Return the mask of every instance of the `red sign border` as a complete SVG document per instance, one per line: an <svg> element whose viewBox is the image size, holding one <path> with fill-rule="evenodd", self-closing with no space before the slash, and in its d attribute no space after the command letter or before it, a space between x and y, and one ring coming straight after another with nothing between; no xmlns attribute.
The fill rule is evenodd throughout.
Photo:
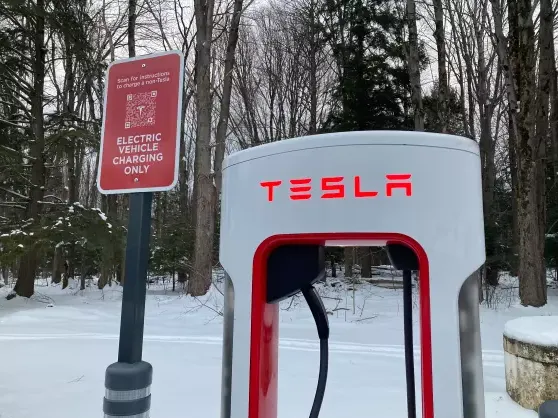
<svg viewBox="0 0 558 418"><path fill-rule="evenodd" d="M151 192L158 192L169 191L175 188L178 182L179 176L180 145L181 137L182 104L183 100L184 76L184 54L179 49L155 53L117 60L110 63L105 74L105 80L103 110L103 114L99 155L99 160L97 178L97 187L100 193L106 195ZM105 121L107 112L108 79L111 68L116 65L129 62L147 60L173 54L178 55L180 60L179 81L179 90L177 108L177 125L174 176L173 182L169 186L159 187L135 188L103 190L100 185L101 172L102 168L105 133Z"/></svg>

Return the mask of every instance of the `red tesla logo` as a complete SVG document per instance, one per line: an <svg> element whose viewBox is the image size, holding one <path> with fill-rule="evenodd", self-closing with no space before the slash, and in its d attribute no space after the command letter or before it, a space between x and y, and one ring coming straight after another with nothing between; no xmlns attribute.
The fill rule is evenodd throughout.
<svg viewBox="0 0 558 418"><path fill-rule="evenodd" d="M336 177L323 177L319 179L320 185L317 190L321 192L320 199L343 199L347 197L346 192L347 188L344 181L345 177L340 176ZM407 197L412 196L412 189L411 174L386 174L385 195L391 198L395 189L403 189ZM290 195L289 196L291 200L309 200L312 196L312 178L289 179L290 189ZM365 189L360 176L353 176L352 198L373 198L379 195L379 191ZM262 187L267 189L267 197L270 202L274 201L274 190L283 184L283 180L276 180L274 181L266 181L259 183Z"/></svg>

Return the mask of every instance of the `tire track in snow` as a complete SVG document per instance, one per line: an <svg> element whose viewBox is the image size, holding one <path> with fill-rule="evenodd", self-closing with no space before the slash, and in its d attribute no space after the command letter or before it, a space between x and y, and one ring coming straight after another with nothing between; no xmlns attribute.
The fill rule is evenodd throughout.
<svg viewBox="0 0 558 418"><path fill-rule="evenodd" d="M404 345L352 343L330 340L329 347L331 353L361 355L395 358L404 358ZM117 340L119 335L111 334L82 333L84 334L0 334L0 341L34 341L57 340ZM149 342L188 344L217 345L222 345L222 338L217 336L164 336L146 335L144 341ZM281 349L297 351L319 352L319 342L306 339L281 338L279 344ZM483 365L491 367L504 367L504 356L503 351L495 350L483 350ZM415 346L414 351L415 357L419 358L420 352Z"/></svg>

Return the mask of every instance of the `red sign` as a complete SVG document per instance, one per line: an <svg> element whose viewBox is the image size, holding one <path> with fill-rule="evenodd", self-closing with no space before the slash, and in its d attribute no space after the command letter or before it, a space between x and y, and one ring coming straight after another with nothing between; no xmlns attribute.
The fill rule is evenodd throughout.
<svg viewBox="0 0 558 418"><path fill-rule="evenodd" d="M321 199L344 199L347 197L346 192L346 187L344 183L344 177L340 176L336 177L324 177L320 178L320 185L317 190L322 193L316 196ZM412 189L411 174L386 174L385 195L391 198L395 189L403 189L407 197L412 196ZM290 179L289 196L290 200L309 200L312 196L312 178L301 178L299 179ZM353 186L351 192L352 197L357 198L373 198L379 196L379 191L365 189L362 183L361 176L354 176L352 180ZM267 181L259 183L262 187L267 189L267 200L271 202L274 201L275 195L274 194L275 188L281 186L283 182L279 180Z"/></svg>
<svg viewBox="0 0 558 418"><path fill-rule="evenodd" d="M173 189L178 180L178 175L180 140L180 125L182 109L183 71L183 56L181 52L172 51L118 61L111 64L107 71L102 133L97 184L101 194L165 191Z"/></svg>

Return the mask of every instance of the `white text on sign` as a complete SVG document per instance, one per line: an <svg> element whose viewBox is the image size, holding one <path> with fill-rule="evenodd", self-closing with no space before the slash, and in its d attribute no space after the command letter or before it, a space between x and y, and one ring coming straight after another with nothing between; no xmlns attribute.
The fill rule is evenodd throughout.
<svg viewBox="0 0 558 418"><path fill-rule="evenodd" d="M159 143L162 139L162 133L153 133L151 134L133 135L125 137L121 136L116 139L120 156L113 157L112 163L115 165L124 165L124 172L126 175L137 174L143 174L147 173L151 165L150 163L159 162L163 162L163 154L159 149Z"/></svg>

